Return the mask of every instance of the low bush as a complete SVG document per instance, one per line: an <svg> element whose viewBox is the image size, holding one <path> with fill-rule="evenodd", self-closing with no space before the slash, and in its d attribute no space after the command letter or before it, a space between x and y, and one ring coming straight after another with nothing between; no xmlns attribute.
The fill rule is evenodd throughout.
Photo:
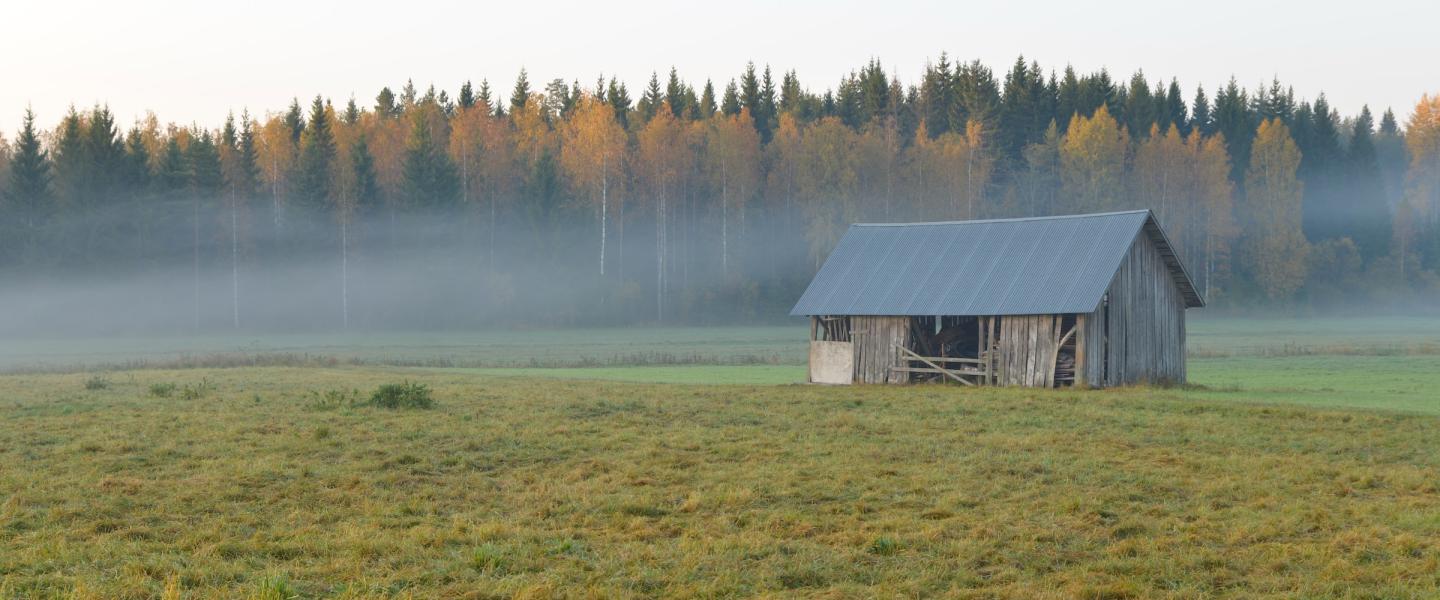
<svg viewBox="0 0 1440 600"><path fill-rule="evenodd" d="M427 385L407 381L397 384L383 384L372 395L369 403L373 406L390 409L429 409L435 406L430 389Z"/></svg>
<svg viewBox="0 0 1440 600"><path fill-rule="evenodd" d="M185 400L196 400L205 397L214 389L214 385L206 379L202 379L198 384L186 384L181 390L181 398Z"/></svg>
<svg viewBox="0 0 1440 600"><path fill-rule="evenodd" d="M178 388L176 384L169 382L163 382L149 385L149 395L159 398L170 398Z"/></svg>
<svg viewBox="0 0 1440 600"><path fill-rule="evenodd" d="M100 375L95 375L86 380L84 384L84 389L93 391L106 389L110 387L110 383L108 379Z"/></svg>
<svg viewBox="0 0 1440 600"><path fill-rule="evenodd" d="M360 405L360 392L353 389L349 391L334 389L330 390L309 392L310 399L305 406L308 410L323 411L354 407Z"/></svg>

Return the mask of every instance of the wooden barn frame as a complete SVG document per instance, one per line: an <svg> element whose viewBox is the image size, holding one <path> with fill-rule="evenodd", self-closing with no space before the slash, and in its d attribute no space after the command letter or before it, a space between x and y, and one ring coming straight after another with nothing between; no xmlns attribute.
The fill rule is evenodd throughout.
<svg viewBox="0 0 1440 600"><path fill-rule="evenodd" d="M1075 386L1099 387L1138 383L1177 383L1185 381L1185 311L1205 304L1162 229L1148 210L1073 216L938 223L853 225L837 245L791 313L810 317L810 381L817 383L903 383L943 381L967 385L1000 385L1042 387Z"/></svg>

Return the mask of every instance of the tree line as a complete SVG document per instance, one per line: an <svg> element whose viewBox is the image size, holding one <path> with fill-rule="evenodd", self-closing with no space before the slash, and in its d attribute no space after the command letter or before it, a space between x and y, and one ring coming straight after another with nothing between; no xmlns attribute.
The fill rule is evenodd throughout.
<svg viewBox="0 0 1440 600"><path fill-rule="evenodd" d="M1151 82L1142 71L1117 82L1106 72L1049 71L1020 57L1005 73L943 55L908 86L873 60L820 93L803 86L794 70L779 76L752 64L722 86L655 74L635 93L615 78L533 85L523 70L507 94L466 81L457 91L382 88L371 103L314 98L271 113L230 115L219 127L164 125L152 113L123 130L106 106L73 109L47 130L28 112L13 142L0 143L0 274L13 281L133 272L190 271L192 289L167 292L191 298L191 328L266 326L245 319L251 297L284 295L272 272L310 260L334 274L334 325L413 325L404 309L365 304L388 288L402 287L428 312L422 324L724 322L782 315L850 222L952 220L1151 208L1213 306L1322 307L1337 303L1434 297L1440 278L1440 97L1422 97L1403 126L1392 111L1341 116L1322 95L1306 100L1277 80L1248 90L1235 82L1185 93L1177 80ZM407 261L444 268L429 276L381 277L382 267ZM473 284L457 299L456 279Z"/></svg>

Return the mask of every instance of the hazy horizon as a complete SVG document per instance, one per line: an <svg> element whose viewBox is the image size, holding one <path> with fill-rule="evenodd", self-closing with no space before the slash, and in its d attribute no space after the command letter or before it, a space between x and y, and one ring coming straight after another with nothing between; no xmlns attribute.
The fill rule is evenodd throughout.
<svg viewBox="0 0 1440 600"><path fill-rule="evenodd" d="M536 85L558 77L588 86L600 75L619 77L637 91L655 70L663 75L672 66L697 87L709 78L720 87L752 61L782 71L794 69L811 90L831 89L841 77L875 57L907 84L916 83L926 64L944 52L963 60L978 59L1001 72L1020 54L1058 72L1069 63L1082 73L1107 68L1118 81L1142 68L1150 80L1179 78L1188 99L1201 84L1211 93L1232 76L1249 90L1277 76L1301 98L1313 99L1322 92L1341 114L1354 115L1367 103L1377 115L1390 107L1403 122L1422 94L1440 92L1440 84L1424 81L1435 47L1423 25L1440 17L1440 7L1415 0L1368 2L1362 15L1309 4L1299 9L1277 3L1214 2L1199 10L1158 9L1134 0L1102 8L1042 1L1006 6L961 6L924 2L892 3L875 12L869 4L794 2L775 7L754 1L703 14L687 7L652 2L618 11L607 6L565 2L541 12L524 5L474 6L453 2L411 3L398 12L374 3L284 3L262 0L241 13L230 6L162 1L115 5L100 2L26 3L14 8L0 51L13 58L0 94L0 132L12 140L26 106L33 107L40 123L54 123L71 106L109 105L124 126L153 110L162 121L216 127L229 111L281 111L292 98L320 94L342 102L352 96L368 107L381 86L399 87L408 79L455 93L462 81L487 79L506 93L522 66Z"/></svg>

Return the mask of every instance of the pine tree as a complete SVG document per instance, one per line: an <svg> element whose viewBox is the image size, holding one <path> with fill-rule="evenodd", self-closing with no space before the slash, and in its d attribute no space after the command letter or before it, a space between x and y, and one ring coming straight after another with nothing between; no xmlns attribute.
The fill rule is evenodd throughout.
<svg viewBox="0 0 1440 600"><path fill-rule="evenodd" d="M294 181L294 199L301 207L318 212L326 209L332 199L332 165L337 151L324 101L318 94L312 103L310 117L301 148Z"/></svg>
<svg viewBox="0 0 1440 600"><path fill-rule="evenodd" d="M394 94L388 86L383 88L377 95L375 109L376 113L381 119L395 117L398 113Z"/></svg>
<svg viewBox="0 0 1440 600"><path fill-rule="evenodd" d="M399 100L399 108L402 113L414 107L417 102L417 92L412 79L407 79L406 83L402 88Z"/></svg>

